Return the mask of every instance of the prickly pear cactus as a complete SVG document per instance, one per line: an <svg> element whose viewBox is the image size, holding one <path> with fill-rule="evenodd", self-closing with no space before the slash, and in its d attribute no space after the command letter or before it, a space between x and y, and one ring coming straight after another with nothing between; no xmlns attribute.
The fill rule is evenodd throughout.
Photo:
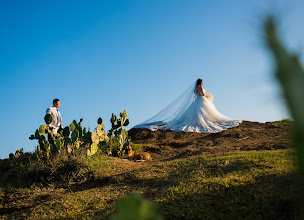
<svg viewBox="0 0 304 220"><path fill-rule="evenodd" d="M35 153L37 157L42 157L55 155L61 150L63 150L63 146L65 146L64 150L71 153L75 148L79 149L82 145L87 144L91 145L92 143L91 132L86 132L86 128L82 128L81 123L84 120L81 118L78 124L76 120L75 120L68 126L64 128L59 128L56 134L49 135L47 136L48 140L46 138L46 134L50 134L50 131L46 125L42 125L36 130L35 134L30 136L29 139L32 140L37 139L39 143L36 149ZM95 142L98 143L103 140L102 138L104 126L102 123L98 128L99 134L100 135L96 135ZM52 115L46 115L45 118L46 123L49 124L52 120Z"/></svg>
<svg viewBox="0 0 304 220"><path fill-rule="evenodd" d="M112 118L111 116L110 122L113 124L115 124L116 120L117 120L117 116L112 113Z"/></svg>
<svg viewBox="0 0 304 220"><path fill-rule="evenodd" d="M45 136L41 135L39 138L39 141L38 139L40 146L42 144L45 139Z"/></svg>
<svg viewBox="0 0 304 220"><path fill-rule="evenodd" d="M97 121L98 125L94 132L90 132L90 126L87 133L87 129L82 127L80 123L84 120L81 118L79 122L75 120L68 126L64 128L59 128L56 134L52 134L51 140L49 135L46 137L50 140L47 140L45 135L50 133L50 131L46 125L42 125L36 130L35 134L28 138L32 140L37 139L39 143L36 149L37 156L44 157L45 155L50 156L56 155L59 151L64 150L73 153L74 149L78 149L82 146L90 146L88 151L88 155L92 155L96 153L99 145L107 146L110 141L110 137L106 135L105 127L100 116ZM126 121L122 118L118 119L113 113L111 118L112 126L111 132L115 131L117 133L119 129L121 129L123 125ZM46 115L45 117L46 123L50 123L52 119L51 115ZM121 117L127 117L127 112L125 111L121 113ZM117 142L116 146L118 146L118 138L116 138ZM123 135L122 137L124 140L125 138ZM123 143L123 141L120 142Z"/></svg>
<svg viewBox="0 0 304 220"><path fill-rule="evenodd" d="M76 120L73 120L73 122L70 126L75 128L73 129L77 129L79 134L79 137L81 137L86 133L84 132L83 131L83 127L82 129L81 123L83 120L83 118L81 118L78 124Z"/></svg>
<svg viewBox="0 0 304 220"><path fill-rule="evenodd" d="M14 161L15 159L15 155L12 153L10 153L9 156L10 159Z"/></svg>
<svg viewBox="0 0 304 220"><path fill-rule="evenodd" d="M126 140L123 146L124 147L126 147L130 145L131 141L130 137L129 139Z"/></svg>
<svg viewBox="0 0 304 220"><path fill-rule="evenodd" d="M68 126L64 128L63 131L63 135L64 137L68 137L70 134L70 130Z"/></svg>
<svg viewBox="0 0 304 220"><path fill-rule="evenodd" d="M98 144L99 142L99 137L97 133L96 132L92 132L91 134L91 138L92 142Z"/></svg>
<svg viewBox="0 0 304 220"><path fill-rule="evenodd" d="M123 119L121 118L119 119L117 119L117 126L118 128L123 126Z"/></svg>
<svg viewBox="0 0 304 220"><path fill-rule="evenodd" d="M15 153L15 158L19 158L20 157L20 153L19 148L18 148Z"/></svg>
<svg viewBox="0 0 304 220"><path fill-rule="evenodd" d="M124 146L128 139L128 132L124 129L122 129L118 131L119 142L120 146L119 147L119 153L121 153Z"/></svg>
<svg viewBox="0 0 304 220"><path fill-rule="evenodd" d="M63 135L63 131L64 129L60 127L57 132L59 134L60 134L61 137L65 136Z"/></svg>
<svg viewBox="0 0 304 220"><path fill-rule="evenodd" d="M57 138L54 142L55 145L57 149L57 151L60 151L64 145L64 140L59 138Z"/></svg>
<svg viewBox="0 0 304 220"><path fill-rule="evenodd" d="M39 139L40 137L39 130L37 128L35 134L35 139Z"/></svg>
<svg viewBox="0 0 304 220"><path fill-rule="evenodd" d="M70 137L69 136L65 136L64 138L64 142L65 146L67 146L72 143L72 141Z"/></svg>
<svg viewBox="0 0 304 220"><path fill-rule="evenodd" d="M90 156L94 155L97 151L98 149L98 145L96 143L92 143L90 147L91 148L87 150L87 155Z"/></svg>
<svg viewBox="0 0 304 220"><path fill-rule="evenodd" d="M116 149L117 149L119 156L122 152L122 150L128 139L128 133L124 128L123 130L123 126L127 126L129 123L129 119L127 119L128 115L128 113L125 109L124 111L120 113L120 118L118 119L113 113L110 122L111 120L112 127L109 131L107 137L104 142L111 145L112 141L114 143L118 143L113 147ZM110 146L109 147L109 148L112 147L114 146ZM114 138L113 136L114 133Z"/></svg>
<svg viewBox="0 0 304 220"><path fill-rule="evenodd" d="M125 109L124 111L120 113L120 117L124 120L126 120L128 116L128 113Z"/></svg>
<svg viewBox="0 0 304 220"><path fill-rule="evenodd" d="M128 132L124 129L123 129L121 130L120 130L118 134L121 138L119 139L121 140L120 143L123 144L124 144L124 143L128 136Z"/></svg>
<svg viewBox="0 0 304 220"><path fill-rule="evenodd" d="M51 147L49 141L48 141L44 139L44 140L41 141L40 145L40 149L45 152L46 152L48 157L49 157L49 153L51 149Z"/></svg>
<svg viewBox="0 0 304 220"><path fill-rule="evenodd" d="M41 125L39 128L39 133L40 137L41 135L45 135L46 133L47 126L45 125Z"/></svg>
<svg viewBox="0 0 304 220"><path fill-rule="evenodd" d="M44 118L45 121L47 125L51 124L53 120L53 118L51 114L46 114Z"/></svg>
<svg viewBox="0 0 304 220"><path fill-rule="evenodd" d="M129 119L126 119L124 123L124 126L128 126L129 124Z"/></svg>
<svg viewBox="0 0 304 220"><path fill-rule="evenodd" d="M91 144L92 142L91 135L93 134L90 132L86 132L82 138L82 140L84 143L85 144Z"/></svg>
<svg viewBox="0 0 304 220"><path fill-rule="evenodd" d="M70 131L74 131L75 129L76 128L74 123L71 123L69 126Z"/></svg>
<svg viewBox="0 0 304 220"><path fill-rule="evenodd" d="M97 133L99 137L104 138L103 136L105 135L104 125L103 124L99 124L96 129L96 133Z"/></svg>
<svg viewBox="0 0 304 220"><path fill-rule="evenodd" d="M72 142L75 142L79 136L79 131L76 129L74 129L71 135Z"/></svg>
<svg viewBox="0 0 304 220"><path fill-rule="evenodd" d="M75 146L78 150L80 148L81 144L81 142L80 141L76 141L75 143L74 141L74 148Z"/></svg>
<svg viewBox="0 0 304 220"><path fill-rule="evenodd" d="M79 133L79 137L82 137L84 133L83 132L82 126L79 126L75 129L77 129Z"/></svg>

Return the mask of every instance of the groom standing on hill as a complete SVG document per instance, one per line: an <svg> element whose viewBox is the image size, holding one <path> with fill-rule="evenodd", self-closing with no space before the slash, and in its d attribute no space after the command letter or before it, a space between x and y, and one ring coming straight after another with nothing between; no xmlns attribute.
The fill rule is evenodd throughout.
<svg viewBox="0 0 304 220"><path fill-rule="evenodd" d="M48 114L52 115L53 121L52 119L52 123L48 125L50 129L53 134L56 134L58 130L61 126L62 129L62 118L59 110L58 109L60 106L60 100L58 99L54 99L53 102L53 107L51 107L46 110L46 114Z"/></svg>

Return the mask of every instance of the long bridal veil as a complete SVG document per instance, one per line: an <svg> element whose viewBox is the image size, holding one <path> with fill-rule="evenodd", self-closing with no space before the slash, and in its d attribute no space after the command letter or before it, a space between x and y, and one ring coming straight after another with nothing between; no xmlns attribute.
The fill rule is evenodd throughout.
<svg viewBox="0 0 304 220"><path fill-rule="evenodd" d="M176 131L202 132L209 133L214 132L218 132L228 128L237 126L243 121L239 120L235 120L227 117L218 112L213 102L209 100L205 97L196 95L195 91L196 83L194 83L189 87L169 105L161 111L152 117L145 121L137 125L133 128L145 128L149 129L153 131L159 129L164 130L168 129Z"/></svg>
<svg viewBox="0 0 304 220"><path fill-rule="evenodd" d="M187 109L195 100L195 95L193 91L194 91L195 83L189 87L169 105L161 111L152 117L140 124L135 126L135 128L147 128L153 130L161 129L165 129L169 122L171 122L177 120Z"/></svg>

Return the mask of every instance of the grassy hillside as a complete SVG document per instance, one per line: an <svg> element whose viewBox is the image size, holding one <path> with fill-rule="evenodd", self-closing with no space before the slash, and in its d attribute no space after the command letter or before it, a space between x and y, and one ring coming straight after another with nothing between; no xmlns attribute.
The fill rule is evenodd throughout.
<svg viewBox="0 0 304 220"><path fill-rule="evenodd" d="M133 162L113 157L109 157L99 153L89 158L83 154L65 156L47 168L42 163L36 164L35 168L23 167L16 169L1 169L0 212L1 219L108 219L113 214L116 201L131 193L138 193L144 198L154 202L165 219L292 219L298 216L297 206L298 194L293 156L293 152L290 148L287 136L281 143L287 143L280 148L274 147L266 149L261 144L261 149L240 148L239 143L246 140L249 146L251 137L238 141L241 137L237 138L234 150L226 150L228 138L232 144L235 137L227 134L235 134L245 128L239 127L212 136L214 141L208 145L202 146L201 143L208 143L210 136L184 138L182 133L174 133L182 137L174 143L181 143L187 139L188 144L172 145L163 144L171 131L152 145L151 139L133 140L138 143L132 145L135 149L149 151L154 159L148 162ZM275 137L282 139L280 135L288 131L289 125L285 126L284 122L275 122L261 125L269 128L270 124L274 137L269 137L269 141L275 143ZM253 125L251 130L246 133L256 135ZM217 138L224 138L222 142L216 142ZM217 150L210 151L214 143Z"/></svg>

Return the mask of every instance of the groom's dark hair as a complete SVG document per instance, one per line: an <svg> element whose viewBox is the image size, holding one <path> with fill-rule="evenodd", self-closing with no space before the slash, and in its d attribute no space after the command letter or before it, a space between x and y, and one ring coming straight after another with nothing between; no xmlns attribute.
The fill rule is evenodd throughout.
<svg viewBox="0 0 304 220"><path fill-rule="evenodd" d="M54 104L61 100L57 99L54 99L53 101L53 105L56 105Z"/></svg>

